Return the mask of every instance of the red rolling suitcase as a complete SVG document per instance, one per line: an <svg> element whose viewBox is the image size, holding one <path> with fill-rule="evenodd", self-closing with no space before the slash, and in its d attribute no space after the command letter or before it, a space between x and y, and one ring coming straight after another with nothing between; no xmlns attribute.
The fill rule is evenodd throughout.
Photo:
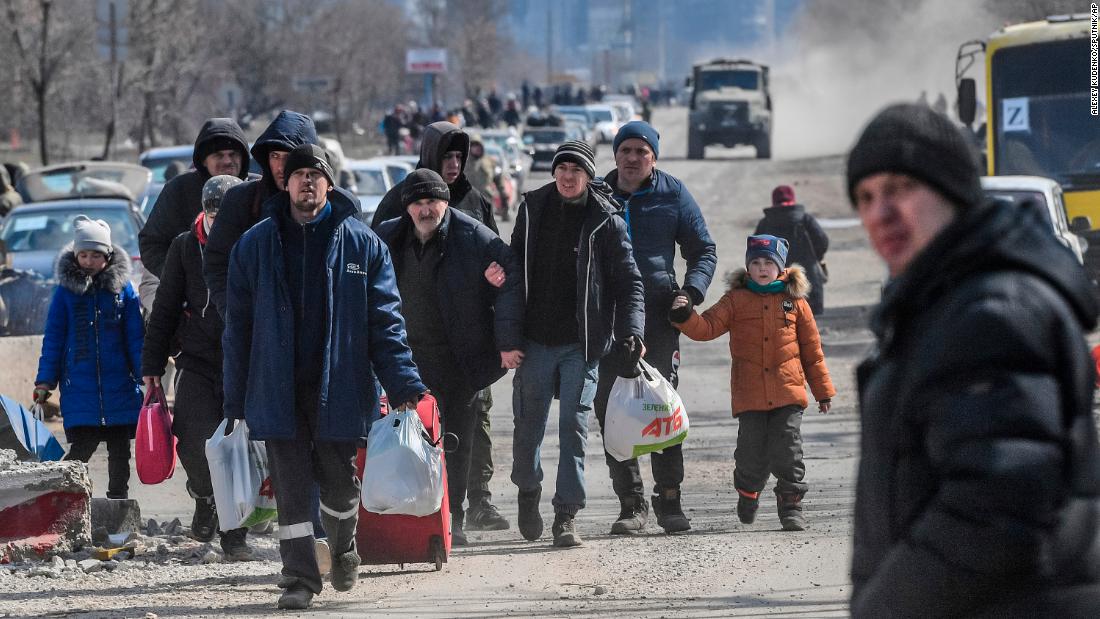
<svg viewBox="0 0 1100 619"><path fill-rule="evenodd" d="M443 565L448 559L452 544L445 460L442 454L444 492L439 511L431 515L420 517L408 515L378 514L365 510L360 502L356 538L358 552L364 564L399 564L424 562L435 565L435 570L441 570ZM419 403L417 411L433 442L441 441L442 427L436 400L430 395L426 395ZM360 448L357 457L357 473L362 480L366 455L366 448ZM390 411L384 398L381 413L385 415Z"/></svg>

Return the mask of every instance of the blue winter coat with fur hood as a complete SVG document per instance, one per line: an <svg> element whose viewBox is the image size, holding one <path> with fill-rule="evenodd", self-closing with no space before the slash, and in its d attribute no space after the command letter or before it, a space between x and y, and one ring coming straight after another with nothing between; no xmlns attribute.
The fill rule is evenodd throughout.
<svg viewBox="0 0 1100 619"><path fill-rule="evenodd" d="M66 429L85 426L111 426L136 424L142 401L140 372L143 331L139 300L130 281L130 257L125 249L116 245L105 269L94 277L88 277L79 265L70 244L59 255L54 269L58 283L51 302L46 323L36 382L60 386L60 405Z"/></svg>

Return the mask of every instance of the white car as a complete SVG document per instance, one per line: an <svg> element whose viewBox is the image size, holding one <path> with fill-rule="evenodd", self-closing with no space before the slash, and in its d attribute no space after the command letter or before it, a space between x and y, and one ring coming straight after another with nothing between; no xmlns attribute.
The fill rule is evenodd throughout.
<svg viewBox="0 0 1100 619"><path fill-rule="evenodd" d="M356 184L356 194L361 206L361 210L364 214L371 215L377 210L378 205L385 194L394 185L390 182L385 162L369 160L348 160L344 167L354 175Z"/></svg>
<svg viewBox="0 0 1100 619"><path fill-rule="evenodd" d="M1079 235L1088 231L1092 227L1088 217L1075 217L1071 223L1067 219L1062 189L1058 182L1051 179L1037 176L983 176L980 181L986 196L1018 203L1031 200L1040 206L1056 238L1072 252L1079 262L1083 264L1087 241Z"/></svg>
<svg viewBox="0 0 1100 619"><path fill-rule="evenodd" d="M365 160L367 161L384 163L391 187L399 183L411 172L416 169L416 166L419 160L419 156L403 155L399 156L378 156Z"/></svg>
<svg viewBox="0 0 1100 619"><path fill-rule="evenodd" d="M626 121L621 120L620 115L612 105L596 104L591 104L586 106L590 116L594 122L594 128L601 143L608 143L612 142L619 129Z"/></svg>

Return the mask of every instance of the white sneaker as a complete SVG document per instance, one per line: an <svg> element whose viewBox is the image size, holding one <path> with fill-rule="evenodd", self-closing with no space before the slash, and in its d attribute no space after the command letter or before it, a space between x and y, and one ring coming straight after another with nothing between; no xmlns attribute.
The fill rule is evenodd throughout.
<svg viewBox="0 0 1100 619"><path fill-rule="evenodd" d="M328 543L326 539L315 539L315 553L320 575L323 577L330 573L332 564L331 553Z"/></svg>

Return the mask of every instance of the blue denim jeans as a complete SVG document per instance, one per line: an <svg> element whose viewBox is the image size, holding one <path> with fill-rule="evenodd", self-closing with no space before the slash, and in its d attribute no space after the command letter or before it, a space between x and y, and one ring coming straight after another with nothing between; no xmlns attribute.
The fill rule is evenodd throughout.
<svg viewBox="0 0 1100 619"><path fill-rule="evenodd" d="M598 362L586 362L581 344L561 346L546 346L527 340L523 364L516 372L513 383L514 432L512 482L522 491L532 491L540 487L543 479L540 451L546 428L549 411L556 392L559 396L559 431L560 453L555 492L552 502L556 511L575 515L586 503L584 468L588 416L592 408L598 377Z"/></svg>

